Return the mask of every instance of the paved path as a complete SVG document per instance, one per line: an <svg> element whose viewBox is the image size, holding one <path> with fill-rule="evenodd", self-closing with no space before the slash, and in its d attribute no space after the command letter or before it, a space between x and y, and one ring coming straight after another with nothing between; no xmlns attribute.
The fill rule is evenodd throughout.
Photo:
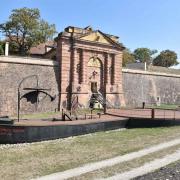
<svg viewBox="0 0 180 180"><path fill-rule="evenodd" d="M109 167L117 164L137 158L139 158L148 154L153 153L160 150L173 146L180 144L180 139L175 139L177 140L174 140L156 145L149 148L144 149L121 156L117 156L117 157L101 161L93 163L87 164L81 167L79 167L61 172L57 173L56 173L35 179L37 180L61 180L70 178L82 175L83 174L97 170L101 168ZM178 157L180 158L180 151Z"/></svg>
<svg viewBox="0 0 180 180"><path fill-rule="evenodd" d="M123 120L128 120L128 118L122 117L117 117L110 115L102 115L101 118L94 118L93 116L93 119L87 119L68 121L69 120L65 121L58 120L56 121L52 121L52 118L44 120L42 119L31 119L25 120L15 121L15 125L20 126L43 126L60 125L73 125L88 124L99 123L103 122L107 122Z"/></svg>
<svg viewBox="0 0 180 180"><path fill-rule="evenodd" d="M129 180L136 177L144 175L154 170L158 169L167 165L174 162L179 160L180 158L180 150L178 150L178 151L161 159L157 159L153 161L149 162L142 166L141 167L135 168L129 171L119 174L116 175L105 179L108 180Z"/></svg>
<svg viewBox="0 0 180 180"><path fill-rule="evenodd" d="M132 117L138 117L147 118L151 118L152 113L152 109L111 109L107 110L107 113L113 115L113 114L117 116ZM166 119L180 119L180 110L175 110L155 109L154 112L155 118Z"/></svg>

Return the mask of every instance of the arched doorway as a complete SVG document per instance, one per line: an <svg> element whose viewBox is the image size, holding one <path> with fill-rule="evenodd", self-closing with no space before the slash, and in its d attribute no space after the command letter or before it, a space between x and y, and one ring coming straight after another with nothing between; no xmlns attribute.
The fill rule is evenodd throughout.
<svg viewBox="0 0 180 180"><path fill-rule="evenodd" d="M101 60L97 57L91 57L88 62L88 72L87 70L88 80L89 89L92 93L96 93L101 92L103 84L103 79L102 64Z"/></svg>

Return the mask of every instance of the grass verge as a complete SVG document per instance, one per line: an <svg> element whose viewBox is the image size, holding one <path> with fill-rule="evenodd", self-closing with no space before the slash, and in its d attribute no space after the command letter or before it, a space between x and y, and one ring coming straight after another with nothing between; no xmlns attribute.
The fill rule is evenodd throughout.
<svg viewBox="0 0 180 180"><path fill-rule="evenodd" d="M43 119L52 117L59 114L60 116L61 114L61 112L48 112L44 113L39 113L25 114L21 114L20 117L22 119ZM9 118L13 119L17 119L17 116L12 116Z"/></svg>
<svg viewBox="0 0 180 180"><path fill-rule="evenodd" d="M53 173L77 167L84 164L98 161L139 150L153 145L174 139L180 137L180 127L170 127L166 128L154 128L134 129L130 129L122 131L113 131L101 132L87 135L64 139L38 143L29 144L25 146L17 146L10 148L0 149L0 179L28 179Z"/></svg>
<svg viewBox="0 0 180 180"><path fill-rule="evenodd" d="M62 113L61 115L61 112L46 112L44 113L39 113L25 114L21 114L20 117L22 119L44 119L51 118L57 116L61 117ZM80 109L79 111L78 109L78 114L81 115L87 113L85 114L90 114L91 112L92 111L89 109ZM103 110L101 109L94 109L92 112L93 114L102 113L103 113ZM17 119L17 116L12 116L9 118L13 119Z"/></svg>
<svg viewBox="0 0 180 180"><path fill-rule="evenodd" d="M162 104L159 106L155 106L157 105L151 106L150 107L150 108L161 109L170 110L174 110L178 108L178 105L172 104Z"/></svg>
<svg viewBox="0 0 180 180"><path fill-rule="evenodd" d="M142 166L148 162L152 161L156 159L162 158L167 155L174 153L179 149L180 149L180 145L176 145L178 146L172 146L174 147L167 148L163 150L155 152L156 153L151 153L147 155L140 158L133 159L133 160L121 163L110 167L104 168L94 171L87 173L83 175L68 179L71 180L85 180L103 178L107 178L123 172L133 170L131 169L137 168L141 166Z"/></svg>

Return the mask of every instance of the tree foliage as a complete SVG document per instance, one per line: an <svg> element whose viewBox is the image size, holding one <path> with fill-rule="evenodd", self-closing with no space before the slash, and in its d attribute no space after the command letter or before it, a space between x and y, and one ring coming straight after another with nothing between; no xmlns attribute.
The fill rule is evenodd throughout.
<svg viewBox="0 0 180 180"><path fill-rule="evenodd" d="M12 14L10 15L9 19L6 23L0 24L0 31L2 31L8 38L10 42L10 45L12 42L14 47L15 45L17 49L19 53L23 55L27 54L29 50L32 46L37 45L46 41L53 38L53 36L56 32L55 26L54 24L50 24L44 20L40 18L40 13L38 9L36 8L19 8L21 9L16 9L12 10Z"/></svg>
<svg viewBox="0 0 180 180"><path fill-rule="evenodd" d="M0 45L0 55L4 55L4 51L2 45Z"/></svg>
<svg viewBox="0 0 180 180"><path fill-rule="evenodd" d="M161 52L153 61L153 65L157 66L168 67L179 64L177 60L177 56L176 52L169 50L165 50Z"/></svg>
<svg viewBox="0 0 180 180"><path fill-rule="evenodd" d="M134 50L134 56L136 60L143 63L146 62L149 64L152 62L152 57L156 52L157 54L157 50L151 50L147 48L138 48Z"/></svg>
<svg viewBox="0 0 180 180"><path fill-rule="evenodd" d="M131 53L129 49L125 49L123 52L123 59L122 63L123 67L127 66L125 65L129 63L134 63L135 62L135 58L133 54Z"/></svg>
<svg viewBox="0 0 180 180"><path fill-rule="evenodd" d="M4 55L4 42L1 42L0 40L0 55Z"/></svg>

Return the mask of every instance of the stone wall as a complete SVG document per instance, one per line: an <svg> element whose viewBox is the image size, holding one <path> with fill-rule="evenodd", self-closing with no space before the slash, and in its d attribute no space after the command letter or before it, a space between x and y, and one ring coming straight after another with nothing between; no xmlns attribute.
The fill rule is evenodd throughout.
<svg viewBox="0 0 180 180"><path fill-rule="evenodd" d="M44 88L51 89L46 92L55 98L52 102L50 97L43 93L39 93L39 101L37 106L35 94L31 94L26 98L22 98L21 103L21 113L41 112L48 111L53 111L58 108L58 94L59 96L58 87L58 83L59 77L58 68L59 68L57 63L49 60L33 59L33 58L7 57L0 56L0 115L15 115L17 112L18 86L22 79L28 76L33 75L37 75L39 79L39 87ZM24 81L20 89L21 96L31 91L23 90L23 88L29 88L36 87L36 79L33 77Z"/></svg>
<svg viewBox="0 0 180 180"><path fill-rule="evenodd" d="M180 75L178 75L162 73L143 71L137 70L123 69L123 88L126 104L126 106L140 107L142 106L142 102L144 102L148 105L157 104L157 103L166 104L175 104L180 105Z"/></svg>
<svg viewBox="0 0 180 180"><path fill-rule="evenodd" d="M36 105L36 101L31 96L29 99L23 98L21 101L21 113L41 112L54 111L58 109L59 103L59 85L60 76L58 63L54 61L30 58L31 59L25 58L6 57L0 56L0 115L16 115L17 109L18 85L22 79L30 75L38 75L39 79L39 86L42 88L49 88L52 90L47 91L51 96L56 97L54 101L51 101L51 99L43 94L39 94L39 99L38 108ZM163 73L152 72L126 69L123 69L122 78L123 76L123 88L125 100L127 106L140 107L142 106L142 102L146 102L146 104L156 104L158 100L164 104L180 104L180 75L167 74ZM30 78L22 84L21 89L21 96L29 92L22 89L24 88L31 88L36 86L36 82L34 78Z"/></svg>

